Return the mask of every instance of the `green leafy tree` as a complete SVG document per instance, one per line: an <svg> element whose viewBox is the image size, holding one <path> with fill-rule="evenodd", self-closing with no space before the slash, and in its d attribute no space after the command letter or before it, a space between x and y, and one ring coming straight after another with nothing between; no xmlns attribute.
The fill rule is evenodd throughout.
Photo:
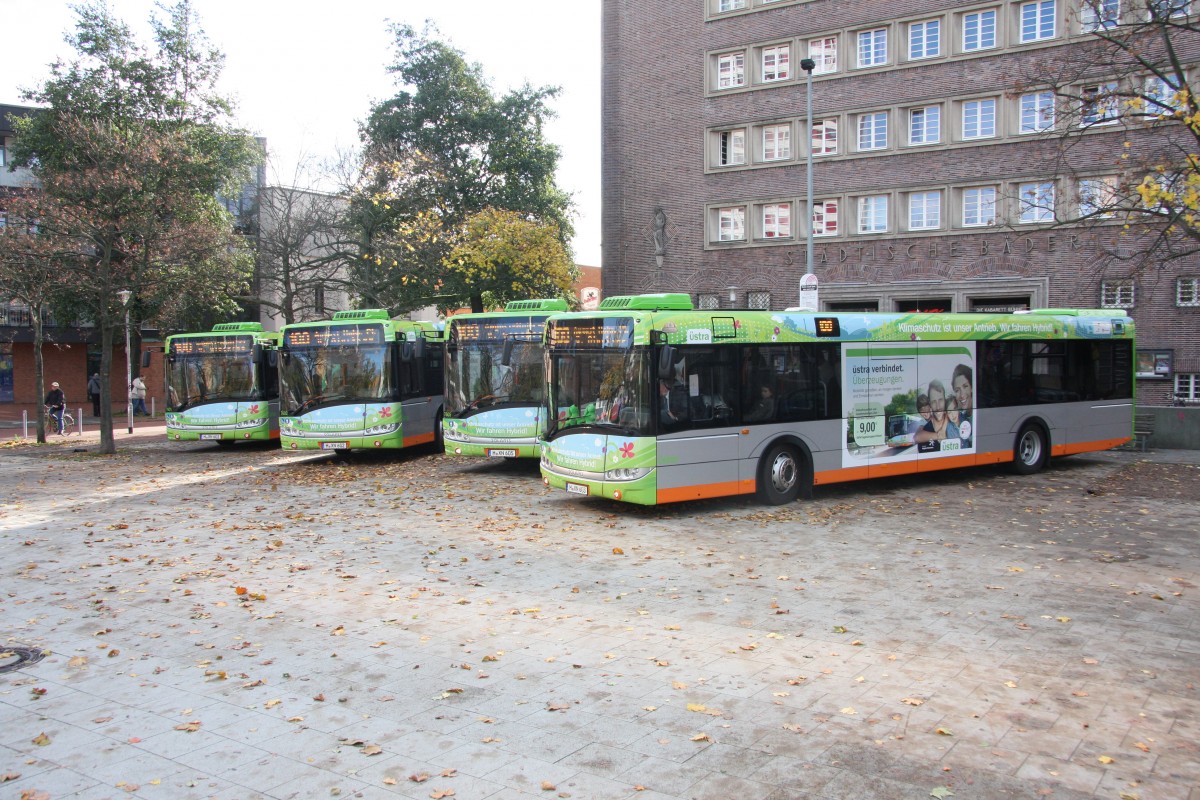
<svg viewBox="0 0 1200 800"><path fill-rule="evenodd" d="M573 300L573 286L579 275L569 252L557 237L558 231L552 226L529 219L516 212L488 208L469 218L463 235L452 250L446 261L447 272L457 283L473 287L484 301L481 306L499 307L512 300L540 297L561 297Z"/></svg>
<svg viewBox="0 0 1200 800"><path fill-rule="evenodd" d="M45 107L16 122L15 165L30 167L48 204L40 224L59 242L70 242L59 255L68 274L77 316L91 320L101 333L102 453L115 451L108 391L114 330L125 318L117 292L126 288L134 294L129 309L138 330L143 320L171 328L203 308L206 312L240 291L248 273L249 256L215 195L244 181L258 153L253 139L231 125L231 106L215 89L222 58L206 41L190 0L183 0L167 10L167 20L154 19L155 49L146 50L102 2L79 6L75 33L67 38L77 52L74 60L50 65L51 75L41 87L23 92L25 99Z"/></svg>
<svg viewBox="0 0 1200 800"><path fill-rule="evenodd" d="M553 228L564 248L572 235L570 198L553 183L560 155L558 148L544 139L544 124L553 114L548 105L559 89L524 87L498 96L490 89L480 65L467 62L462 53L434 37L436 31L428 26L422 35L402 24L392 28L397 58L390 68L401 88L395 96L375 105L361 128L365 158L363 178L353 200L362 221L370 221L371 236L361 236L360 270L400 304L420 305L434 297L443 305L469 302L473 309L482 309L484 289L468 283L461 272L446 270L447 257L462 238L470 217L488 208L517 212ZM375 291L362 280L364 297Z"/></svg>

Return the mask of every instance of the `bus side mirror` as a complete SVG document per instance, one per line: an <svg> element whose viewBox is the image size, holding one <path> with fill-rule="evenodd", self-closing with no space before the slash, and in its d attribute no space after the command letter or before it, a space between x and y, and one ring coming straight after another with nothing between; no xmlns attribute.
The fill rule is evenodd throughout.
<svg viewBox="0 0 1200 800"><path fill-rule="evenodd" d="M274 368L278 366L278 361L279 351L272 349L267 351L267 362L270 367Z"/></svg>
<svg viewBox="0 0 1200 800"><path fill-rule="evenodd" d="M144 369L150 367L151 363L151 357L152 353L148 350L142 352L141 357L141 367Z"/></svg>
<svg viewBox="0 0 1200 800"><path fill-rule="evenodd" d="M501 361L502 366L508 367L511 366L512 357L515 345L515 339L511 338L505 339Z"/></svg>
<svg viewBox="0 0 1200 800"><path fill-rule="evenodd" d="M661 349L659 354L658 369L658 376L667 381L673 377L673 368L676 353L675 348L665 344Z"/></svg>

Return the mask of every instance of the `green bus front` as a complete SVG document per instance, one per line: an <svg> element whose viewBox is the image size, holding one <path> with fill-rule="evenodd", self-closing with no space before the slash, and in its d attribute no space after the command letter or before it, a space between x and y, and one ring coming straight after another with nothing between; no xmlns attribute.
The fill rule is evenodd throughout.
<svg viewBox="0 0 1200 800"><path fill-rule="evenodd" d="M279 437L279 406L276 364L279 334L263 331L261 324L244 322L217 325L211 332L175 335L167 338L165 345L166 367L166 434L169 441L215 441L221 445L239 441L266 441Z"/></svg>
<svg viewBox="0 0 1200 800"><path fill-rule="evenodd" d="M431 323L389 319L385 310L339 311L331 321L293 324L284 327L279 369L281 402L280 439L282 448L293 450L397 449L437 440L442 409L442 346L439 330Z"/></svg>
<svg viewBox="0 0 1200 800"><path fill-rule="evenodd" d="M542 343L545 323L552 313L567 311L566 302L560 299L511 301L502 312L459 315L448 321L445 367L446 407L442 425L445 452L450 455L501 458L537 458L544 419L544 353Z"/></svg>

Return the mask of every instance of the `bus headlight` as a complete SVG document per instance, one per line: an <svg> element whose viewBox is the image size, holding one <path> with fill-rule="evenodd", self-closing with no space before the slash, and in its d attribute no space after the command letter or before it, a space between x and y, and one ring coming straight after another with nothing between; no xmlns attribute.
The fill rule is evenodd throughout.
<svg viewBox="0 0 1200 800"><path fill-rule="evenodd" d="M455 428L443 428L443 438L452 441L467 441L467 436Z"/></svg>
<svg viewBox="0 0 1200 800"><path fill-rule="evenodd" d="M255 418L253 419L248 419L237 422L235 426L237 429L260 427L267 421L263 418Z"/></svg>
<svg viewBox="0 0 1200 800"><path fill-rule="evenodd" d="M606 471L605 476L605 480L610 481L632 481L640 479L648 475L652 472L652 468L620 468Z"/></svg>
<svg viewBox="0 0 1200 800"><path fill-rule="evenodd" d="M365 430L363 435L368 436L380 436L393 433L399 429L401 425L394 423L392 424L382 425L370 427Z"/></svg>

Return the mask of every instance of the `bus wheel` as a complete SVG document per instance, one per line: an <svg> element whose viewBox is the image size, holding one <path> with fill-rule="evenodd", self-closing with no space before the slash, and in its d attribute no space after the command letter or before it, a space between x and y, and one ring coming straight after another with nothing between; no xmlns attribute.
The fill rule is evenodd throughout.
<svg viewBox="0 0 1200 800"><path fill-rule="evenodd" d="M1046 434L1041 426L1034 423L1029 423L1022 427L1018 434L1014 448L1014 458L1012 462L1012 469L1015 473L1024 475L1036 473L1044 466L1048 450Z"/></svg>
<svg viewBox="0 0 1200 800"><path fill-rule="evenodd" d="M443 432L443 416L440 410L435 417L434 433L435 437L433 443L435 452L439 454L444 454L445 450Z"/></svg>
<svg viewBox="0 0 1200 800"><path fill-rule="evenodd" d="M796 501L800 491L802 470L796 450L788 444L776 444L770 447L760 463L759 470L757 495L762 502L772 505L782 505Z"/></svg>

